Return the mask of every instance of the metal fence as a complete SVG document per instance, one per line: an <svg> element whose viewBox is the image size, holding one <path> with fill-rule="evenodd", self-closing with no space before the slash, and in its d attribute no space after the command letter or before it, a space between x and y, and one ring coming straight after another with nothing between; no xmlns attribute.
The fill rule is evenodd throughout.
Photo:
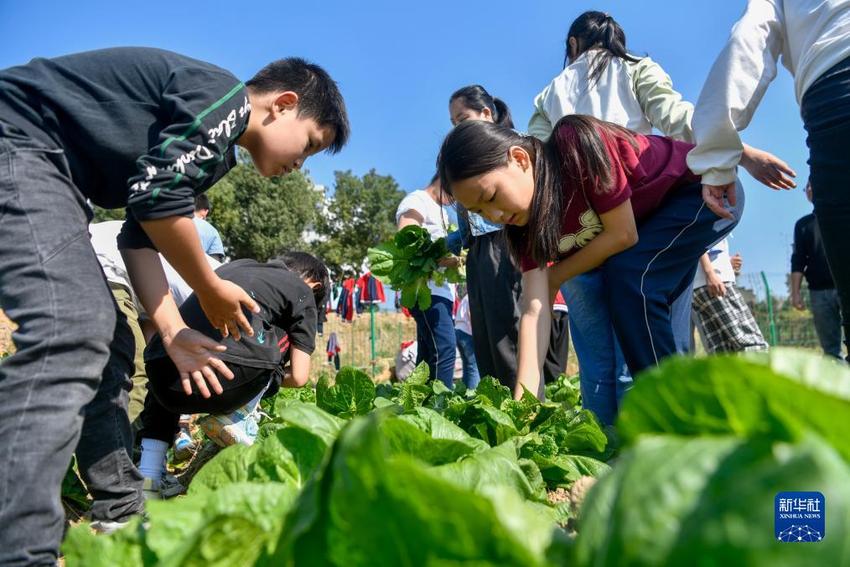
<svg viewBox="0 0 850 567"><path fill-rule="evenodd" d="M776 289L770 285L771 278L763 272L742 274L738 279L738 284L766 339L773 346L792 346L808 348L820 348L814 325L813 319L808 303L809 299L807 291L803 289L802 297L807 309L799 311L792 306L787 289Z"/></svg>

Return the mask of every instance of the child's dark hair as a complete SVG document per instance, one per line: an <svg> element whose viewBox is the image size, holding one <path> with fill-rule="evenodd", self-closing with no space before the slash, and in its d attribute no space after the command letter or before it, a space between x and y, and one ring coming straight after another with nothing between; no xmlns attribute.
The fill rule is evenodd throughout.
<svg viewBox="0 0 850 567"><path fill-rule="evenodd" d="M194 203L194 210L197 211L206 210L211 211L211 206L210 201L207 195L203 193L196 195Z"/></svg>
<svg viewBox="0 0 850 567"><path fill-rule="evenodd" d="M510 148L516 145L526 150L533 160L534 192L530 208L528 223L524 226L505 226L505 234L510 251L515 260L527 254L541 267L557 259L563 213L574 195L580 191L604 192L611 188L613 181L610 162L603 137L620 137L632 144L636 143L630 130L587 116L569 114L557 123L548 142L544 143L533 137L523 135L502 126L483 121L465 121L452 130L443 142L438 160L443 190L451 195L452 183L482 174L507 165Z"/></svg>
<svg viewBox="0 0 850 567"><path fill-rule="evenodd" d="M333 134L333 140L327 151L331 153L337 153L345 146L350 135L350 130L345 103L336 83L322 67L308 62L301 58L291 57L275 61L267 65L245 84L253 92L259 94L293 91L299 96L298 115L314 119L320 126L329 128Z"/></svg>
<svg viewBox="0 0 850 567"><path fill-rule="evenodd" d="M492 96L480 85L469 85L454 92L449 99L450 104L457 99L461 99L465 107L478 112L482 112L485 108L489 109L493 117L493 122L510 128L514 127L510 111L506 103L500 99Z"/></svg>
<svg viewBox="0 0 850 567"><path fill-rule="evenodd" d="M300 275L301 279L308 279L320 284L313 288L313 292L317 308L320 310L324 309L328 293L330 289L330 279L328 270L322 261L309 253L297 251L287 251L275 257L274 261L278 262L284 265L287 269Z"/></svg>
<svg viewBox="0 0 850 567"><path fill-rule="evenodd" d="M594 60L589 79L591 84L595 83L606 69L612 58L616 57L631 62L636 62L640 60L629 54L626 47L626 38L623 29L610 15L597 11L587 11L574 20L569 29L565 43L564 67L568 65L569 55L569 38L575 38L577 43L577 56L592 48L600 49L601 53Z"/></svg>

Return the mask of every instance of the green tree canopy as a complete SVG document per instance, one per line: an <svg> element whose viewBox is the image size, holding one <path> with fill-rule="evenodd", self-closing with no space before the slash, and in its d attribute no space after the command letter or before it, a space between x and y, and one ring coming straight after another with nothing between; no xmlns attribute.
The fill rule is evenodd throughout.
<svg viewBox="0 0 850 567"><path fill-rule="evenodd" d="M316 245L317 252L331 269L338 273L345 268L359 268L366 257L367 250L390 238L396 231L395 212L405 193L391 175L379 175L373 168L361 178L348 171L335 173L334 194L328 203L326 213L318 217L317 230L323 240Z"/></svg>
<svg viewBox="0 0 850 567"><path fill-rule="evenodd" d="M252 258L262 262L286 249L306 250L308 246L303 239L304 232L315 223L322 195L303 173L296 171L284 177L263 178L251 164L242 162L232 170L208 192L212 207L208 220L219 230L228 254L231 258Z"/></svg>

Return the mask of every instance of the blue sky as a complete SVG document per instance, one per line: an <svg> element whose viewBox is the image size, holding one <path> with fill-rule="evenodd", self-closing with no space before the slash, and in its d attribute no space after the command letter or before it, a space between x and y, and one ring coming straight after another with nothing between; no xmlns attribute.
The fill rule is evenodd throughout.
<svg viewBox="0 0 850 567"><path fill-rule="evenodd" d="M609 11L625 29L631 52L650 56L665 68L684 97L695 102L712 62L744 8L744 0L671 0L611 1L447 2L440 0L412 3L395 1L249 2L150 2L81 1L0 2L0 68L23 63L36 56L51 56L116 45L143 45L170 49L215 63L246 79L271 59L298 54L325 66L339 83L347 102L353 130L351 141L340 155L315 157L306 165L317 183L332 185L333 171L350 169L359 175L371 169L394 176L406 191L422 187L433 173L435 156L441 140L450 127L446 99L458 87L477 82L509 104L519 128L528 123L533 97L561 70L564 36L572 20L586 9ZM784 275L788 267L794 220L811 210L801 190L778 195L741 173L747 192L747 210L730 246L745 256L745 272L766 270L776 291L784 293ZM779 155L796 170L801 187L807 176L805 137L789 74L782 68L743 137L746 142Z"/></svg>

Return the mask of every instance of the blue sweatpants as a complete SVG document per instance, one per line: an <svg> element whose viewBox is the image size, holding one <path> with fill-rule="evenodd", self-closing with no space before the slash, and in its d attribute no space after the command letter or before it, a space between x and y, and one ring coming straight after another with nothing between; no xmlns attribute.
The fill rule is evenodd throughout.
<svg viewBox="0 0 850 567"><path fill-rule="evenodd" d="M676 189L653 214L638 226L639 241L636 245L608 259L603 266L606 275L608 299L612 321L628 367L634 376L644 369L657 365L660 360L677 352L672 325L673 303L692 283L699 258L709 247L730 232L737 223L743 210L744 198L742 186L738 183L737 190L738 202L733 212L734 220L721 219L704 204L699 183Z"/></svg>

